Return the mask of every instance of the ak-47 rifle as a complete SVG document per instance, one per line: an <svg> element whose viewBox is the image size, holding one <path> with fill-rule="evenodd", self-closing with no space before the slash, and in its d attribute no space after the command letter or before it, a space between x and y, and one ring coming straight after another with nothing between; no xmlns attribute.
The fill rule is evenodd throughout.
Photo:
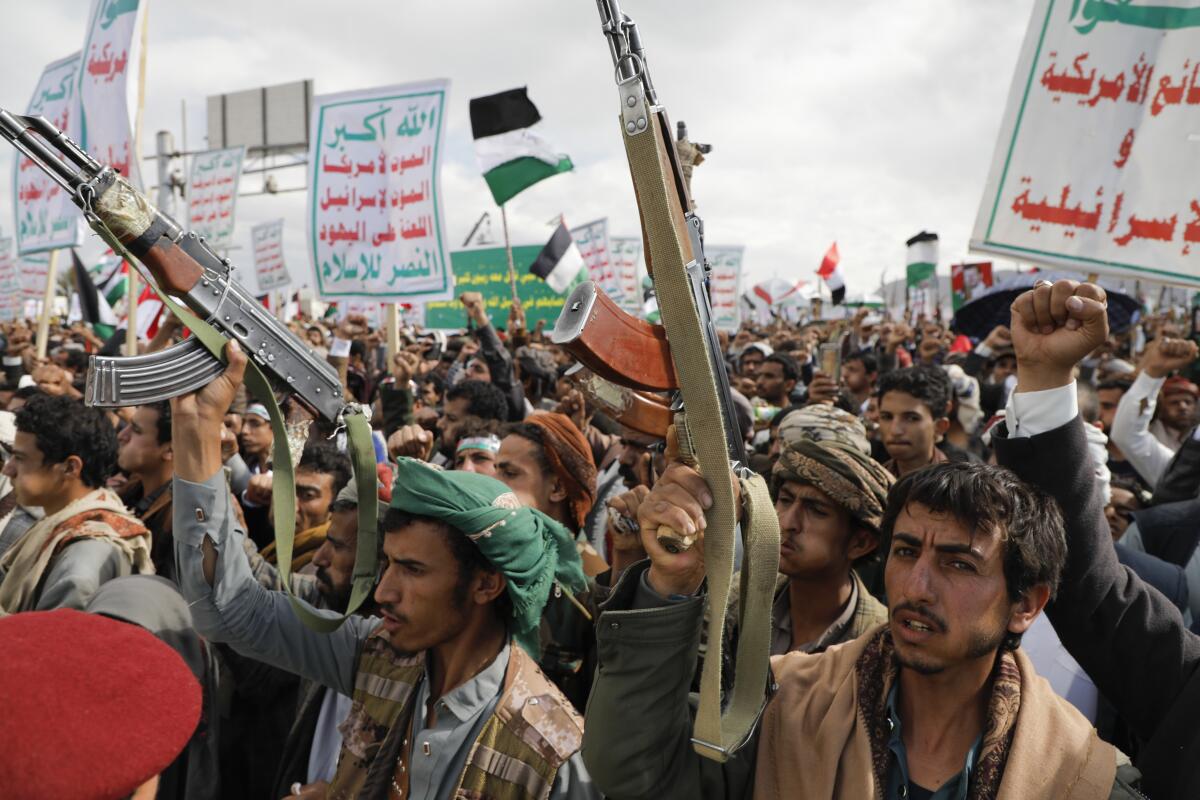
<svg viewBox="0 0 1200 800"><path fill-rule="evenodd" d="M681 457L695 464L708 485L714 502L706 513L705 561L709 602L713 609L708 625L709 653L704 662L693 744L699 754L722 762L748 738L762 708L769 653L770 607L778 562L779 526L763 479L746 468L744 439L736 420L722 349L713 323L707 285L709 268L703 254L703 224L693 210L671 127L651 81L639 32L632 19L621 13L617 0L596 0L614 64L621 111L621 130L639 207L647 264L656 290L663 326L657 328L624 313L590 282L580 286L570 295L551 335L590 370L605 379L640 390L675 392L674 419ZM733 481L740 480L745 512L740 522L745 546L741 579L742 598L736 678L724 716L721 711L720 646L733 571L738 516ZM678 552L691 546L693 539L662 527L655 533L665 548Z"/></svg>
<svg viewBox="0 0 1200 800"><path fill-rule="evenodd" d="M133 265L197 334L181 343L153 354L128 357L90 356L84 403L107 408L153 403L199 390L225 370L220 354L225 338L235 339L251 360L245 380L272 412L275 440L276 488L273 498L283 584L289 583L295 501L286 431L273 394L290 394L325 422L347 426L355 463L355 478L361 494L372 496L376 482L369 426L359 409L346 402L337 372L265 309L233 277L230 259L219 257L196 233L187 231L161 211L110 166L99 163L44 118L16 115L0 108L0 135L51 177L80 208L87 223ZM361 503L352 610L370 593L375 565L375 503ZM326 629L335 627L328 618L315 617L297 604L297 612L311 628Z"/></svg>

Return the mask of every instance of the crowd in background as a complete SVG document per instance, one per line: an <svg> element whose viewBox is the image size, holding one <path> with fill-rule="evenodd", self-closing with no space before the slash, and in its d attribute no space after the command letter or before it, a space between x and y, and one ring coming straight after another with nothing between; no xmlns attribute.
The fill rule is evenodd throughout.
<svg viewBox="0 0 1200 800"><path fill-rule="evenodd" d="M47 359L36 358L30 323L2 325L4 378L0 391L0 614L67 608L107 615L149 631L179 651L202 689L200 724L158 779L157 797L191 798L324 797L359 731L345 724L359 697L251 656L193 622L175 528L192 510L178 510L173 405L168 402L104 411L82 403L89 354L115 351L83 325L51 327ZM387 356L387 334L359 317L297 318L288 325L305 344L339 370L348 398L372 408L378 497L359 497L343 431L314 422L295 465L296 518L289 591L317 608L345 612L354 578L359 504L378 501L385 533L396 493L411 493L408 459L496 479L519 503L569 533L585 582L579 592L549 590L534 637L534 662L576 715L585 714L603 656L595 625L624 573L648 559L638 514L669 465L660 438L626 425L573 379L574 358L515 308L502 328L493 325L478 293L461 297L470 327L458 334L403 327L399 352ZM1003 324L975 342L931 318L906 324L862 308L840 320L744 326L721 337L737 418L753 470L769 478L782 533L780 567L773 608L771 654L818 653L863 637L891 619L885 570L895 518L888 522L889 494L899 479L909 492L949 495L952 489L924 486L916 475L934 465L998 463L995 438L1018 383L1014 333ZM1200 430L1197 425L1197 351L1186 322L1160 313L1110 337L1078 362L1074 392L1087 443L1086 473L1108 523L1112 553L1174 606L1184 628L1200 625ZM245 533L236 552L221 550L218 576L237 557L264 591L282 591L273 520L273 436L267 407L241 387L223 414L219 452L234 527ZM1131 699L1101 690L1112 675L1090 675L1068 637L1041 616L1015 642L1053 690L1153 780L1165 757L1138 760L1161 733ZM624 768L586 754L592 775L554 782L554 797L640 794L596 772ZM421 795L415 765L406 784L403 766L377 796L449 796L434 788ZM177 321L168 317L146 350L159 350L184 335ZM364 621L380 615L391 602L383 588L356 611ZM309 416L297 401L280 396L290 422ZM1179 670L1165 658L1147 665L1141 682L1156 682L1155 668ZM738 637L736 607L729 608L727 654ZM1126 617L1122 626L1163 626L1161 619ZM1063 507L1069 535L1077 508ZM451 486L468 495L474 478ZM905 775L904 786L930 784Z"/></svg>

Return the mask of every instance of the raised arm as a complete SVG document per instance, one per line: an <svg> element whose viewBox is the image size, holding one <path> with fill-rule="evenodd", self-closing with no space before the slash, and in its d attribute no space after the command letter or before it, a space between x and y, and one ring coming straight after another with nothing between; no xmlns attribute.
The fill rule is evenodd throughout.
<svg viewBox="0 0 1200 800"><path fill-rule="evenodd" d="M1043 285L1021 296L1013 306L1013 339L1018 361L1018 385L1009 403L1006 435L995 439L998 461L1027 481L1052 495L1064 511L1069 554L1057 595L1046 610L1063 643L1142 740L1150 740L1169 716L1178 712L1177 701L1200 662L1200 640L1185 630L1179 610L1118 561L1091 471L1082 421L1073 413L1076 398L1071 372L1078 361L1106 338L1108 329L1103 289L1062 280L1052 286ZM1138 764L1152 781L1153 765Z"/></svg>

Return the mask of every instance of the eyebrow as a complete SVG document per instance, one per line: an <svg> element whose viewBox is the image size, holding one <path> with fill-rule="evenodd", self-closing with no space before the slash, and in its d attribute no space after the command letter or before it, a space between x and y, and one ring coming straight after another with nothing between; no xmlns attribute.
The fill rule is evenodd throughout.
<svg viewBox="0 0 1200 800"><path fill-rule="evenodd" d="M938 544L933 548L938 552L943 553L968 555L980 560L986 559L982 552L968 544L962 544L948 543L946 544ZM911 545L922 547L924 543L918 538L910 534L902 533L893 533L893 539Z"/></svg>

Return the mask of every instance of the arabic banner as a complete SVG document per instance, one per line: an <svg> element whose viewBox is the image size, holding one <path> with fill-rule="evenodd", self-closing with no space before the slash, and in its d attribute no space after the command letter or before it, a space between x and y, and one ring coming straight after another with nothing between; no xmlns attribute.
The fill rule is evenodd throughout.
<svg viewBox="0 0 1200 800"><path fill-rule="evenodd" d="M253 258L259 292L263 293L281 288L290 284L291 280L284 262L282 247L283 219L277 219L251 227L251 237L253 252Z"/></svg>
<svg viewBox="0 0 1200 800"><path fill-rule="evenodd" d="M318 295L325 300L355 297L389 301L448 298L453 291L454 278L445 245L444 218L440 192L440 158L443 148L448 80L437 81L315 97L309 158L313 169L309 193L308 233Z"/></svg>
<svg viewBox="0 0 1200 800"><path fill-rule="evenodd" d="M511 301L511 292L508 279L505 249L500 247L458 251L451 254L457 292L477 291L482 293L493 325L506 329ZM552 327L562 309L565 297L556 293L547 283L528 271L529 267L541 251L542 245L512 247L519 299L525 312L527 325L532 329L541 320L548 328ZM425 303L425 326L434 329L461 329L466 327L466 317L461 304L455 297L450 299Z"/></svg>
<svg viewBox="0 0 1200 800"><path fill-rule="evenodd" d="M719 330L736 333L741 323L739 300L741 293L741 278L744 253L744 247L705 246L705 253L711 268L709 279L709 288L714 325Z"/></svg>
<svg viewBox="0 0 1200 800"><path fill-rule="evenodd" d="M1156 0L1038 0L1018 63L986 188L972 236L972 249L1048 266L1200 285L1200 187L1196 183L1200 162L1196 131L1200 130L1200 10Z"/></svg>
<svg viewBox="0 0 1200 800"><path fill-rule="evenodd" d="M16 265L17 278L21 296L26 300L35 300L40 301L44 299L49 268L49 254L38 253L18 257Z"/></svg>
<svg viewBox="0 0 1200 800"><path fill-rule="evenodd" d="M985 293L993 285L992 262L973 262L975 263L955 264L951 265L951 279L952 307L955 312L963 305L970 302Z"/></svg>
<svg viewBox="0 0 1200 800"><path fill-rule="evenodd" d="M82 217L64 190L48 175L27 158L17 155L14 161L13 187L17 201L14 205L17 251L23 254L76 246L82 243ZM78 76L81 56L77 53L46 66L25 113L42 116L74 140L79 134Z"/></svg>
<svg viewBox="0 0 1200 800"><path fill-rule="evenodd" d="M611 296L615 296L618 291L612 259L606 218L569 229L571 236L574 240L588 270L589 279Z"/></svg>
<svg viewBox="0 0 1200 800"><path fill-rule="evenodd" d="M9 237L2 237L0 241L0 322L11 322L18 319L22 310L23 300L21 293L21 288L17 277L15 259L13 248L14 240Z"/></svg>
<svg viewBox="0 0 1200 800"><path fill-rule="evenodd" d="M79 96L82 105L79 141L84 150L103 163L111 165L138 187L142 186L133 128L141 81L141 47L145 16L145 0L93 0L82 56L84 68L80 72Z"/></svg>
<svg viewBox="0 0 1200 800"><path fill-rule="evenodd" d="M612 294L613 298L622 309L631 314L640 315L642 310L641 269L642 242L640 238L630 237L609 237L610 251L618 294Z"/></svg>
<svg viewBox="0 0 1200 800"><path fill-rule="evenodd" d="M215 250L226 249L232 244L238 188L242 171L245 151L243 147L207 151L193 155L187 188L188 196L188 227L198 235L205 238L207 244Z"/></svg>

